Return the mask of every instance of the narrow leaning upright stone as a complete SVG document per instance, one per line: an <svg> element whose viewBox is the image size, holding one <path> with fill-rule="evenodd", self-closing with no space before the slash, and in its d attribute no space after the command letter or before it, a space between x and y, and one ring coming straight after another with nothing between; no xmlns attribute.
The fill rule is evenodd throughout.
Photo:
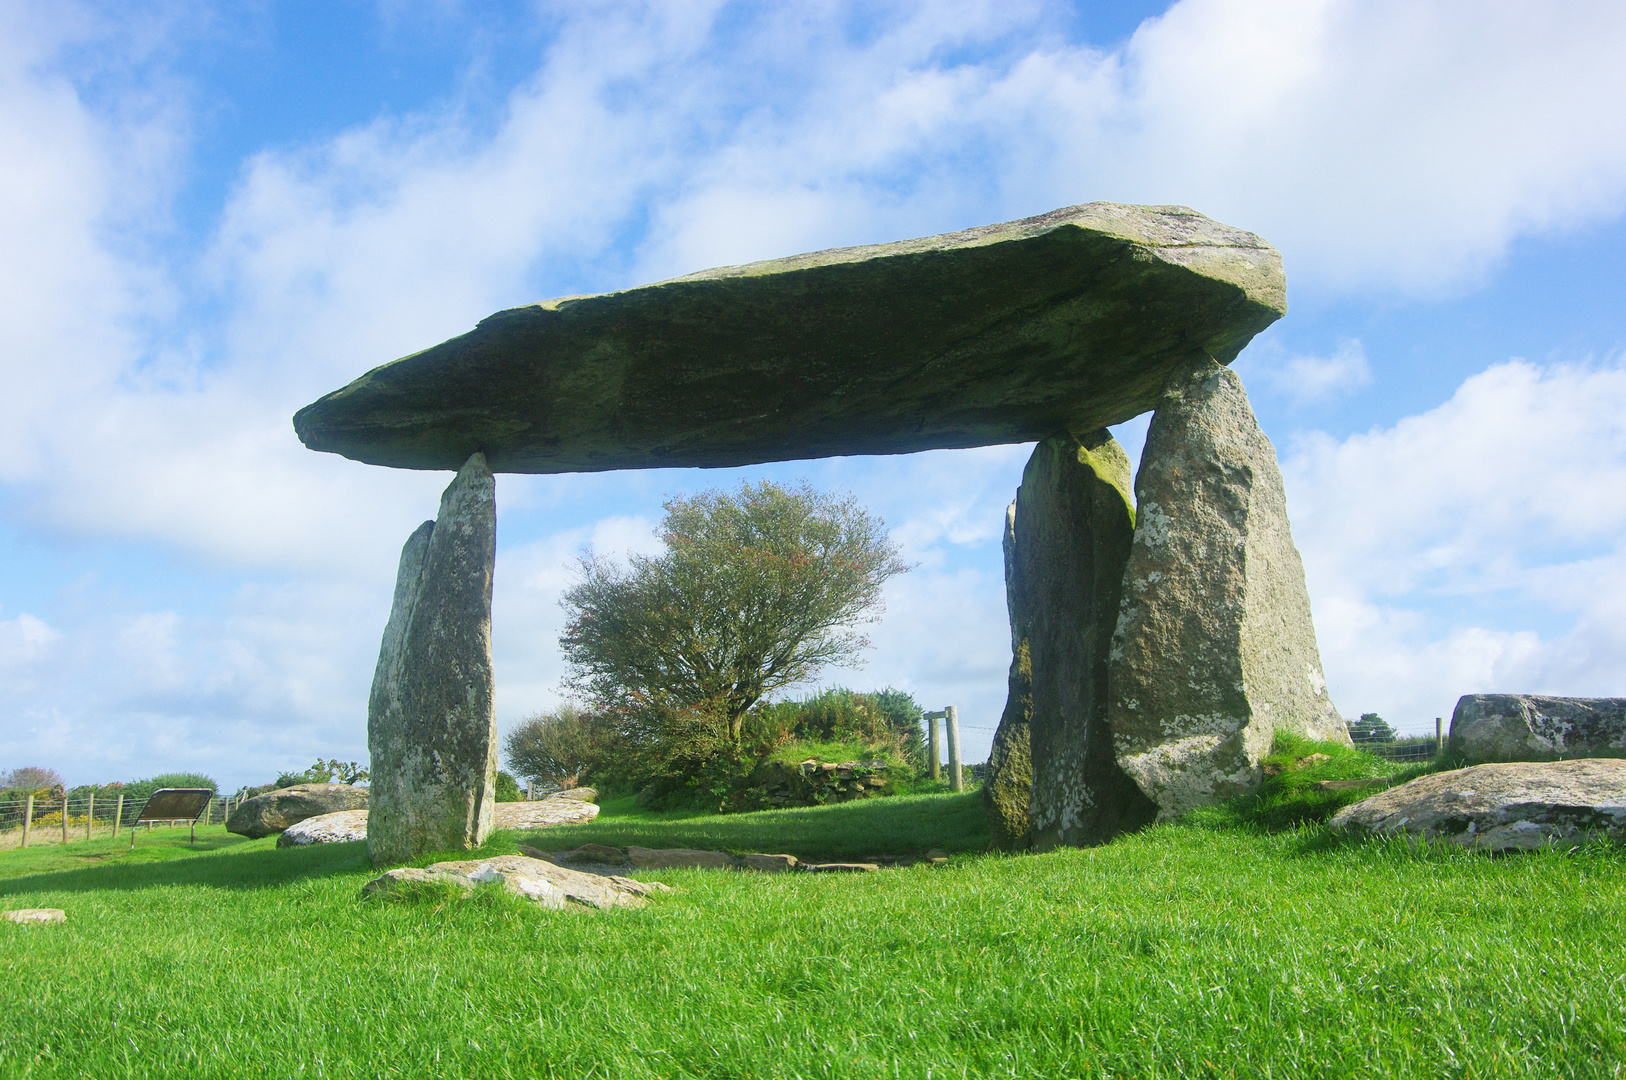
<svg viewBox="0 0 1626 1080"><path fill-rule="evenodd" d="M1257 425L1238 375L1206 357L1170 377L1151 422L1136 484L1138 516L1111 658L1109 715L1120 765L1168 818L1196 805L1254 791L1261 779L1259 759L1269 751L1276 731L1285 730L1318 740L1349 742L1347 728L1327 695L1301 560L1290 535L1283 484L1273 447Z"/></svg>
<svg viewBox="0 0 1626 1080"><path fill-rule="evenodd" d="M495 555L495 484L482 454L471 456L442 496L437 519L419 526L403 548L391 613L385 630L369 704L370 792L368 851L375 865L403 861L425 852L473 848L483 842L492 828L496 763L496 733L490 641L492 584Z"/></svg>
<svg viewBox="0 0 1626 1080"><path fill-rule="evenodd" d="M1018 502L1014 501L1007 507L1003 546L1008 613L1011 632L1012 662L1009 670L1007 701L993 738L982 793L993 848L1018 851L1030 843L1029 807L1032 785L1029 726L1032 712L1031 670L1028 639L1018 602L1019 584L1016 571L1016 547L1015 526Z"/></svg>
<svg viewBox="0 0 1626 1080"><path fill-rule="evenodd" d="M1038 444L1025 470L1014 517L1014 606L1026 641L1030 672L1031 714L1029 729L1032 779L1029 809L1031 846L1038 851L1099 843L1153 820L1157 809L1118 766L1107 716L1108 660L1134 528L1134 513L1129 499L1130 467L1126 453L1104 428L1079 437L1063 433Z"/></svg>

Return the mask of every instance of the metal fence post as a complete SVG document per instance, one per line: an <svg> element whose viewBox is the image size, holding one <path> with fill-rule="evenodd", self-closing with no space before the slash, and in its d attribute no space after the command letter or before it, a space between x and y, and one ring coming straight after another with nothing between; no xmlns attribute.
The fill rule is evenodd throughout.
<svg viewBox="0 0 1626 1080"><path fill-rule="evenodd" d="M950 764L950 789L957 792L963 790L963 779L957 712L956 706L950 705L944 708Z"/></svg>
<svg viewBox="0 0 1626 1080"><path fill-rule="evenodd" d="M34 800L34 795L31 791L26 797L24 821L20 847L26 848L29 842L32 820L32 815Z"/></svg>

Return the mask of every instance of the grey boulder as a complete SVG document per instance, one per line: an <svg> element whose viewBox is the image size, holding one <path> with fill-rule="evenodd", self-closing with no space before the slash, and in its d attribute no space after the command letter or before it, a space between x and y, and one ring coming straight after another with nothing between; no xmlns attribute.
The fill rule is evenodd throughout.
<svg viewBox="0 0 1626 1080"><path fill-rule="evenodd" d="M305 819L284 830L276 843L279 848L359 841L366 841L368 812L365 808L335 812Z"/></svg>
<svg viewBox="0 0 1626 1080"><path fill-rule="evenodd" d="M1400 836L1415 842L1440 841L1479 851L1528 850L1550 846L1573 847L1592 841L1626 842L1626 759L1585 759L1542 763L1492 763L1424 776L1341 809L1329 823L1334 833Z"/></svg>
<svg viewBox="0 0 1626 1080"><path fill-rule="evenodd" d="M228 831L254 839L281 832L307 819L349 810L365 810L369 804L369 789L336 783L301 784L269 792L247 799L234 809L226 824Z"/></svg>
<svg viewBox="0 0 1626 1080"><path fill-rule="evenodd" d="M578 798L557 796L537 801L495 804L493 812L494 828L499 829L535 829L558 825L590 822L600 814L600 806Z"/></svg>
<svg viewBox="0 0 1626 1080"><path fill-rule="evenodd" d="M462 336L382 366L297 412L293 424L304 445L373 464L418 469L454 469L479 450L495 471L544 473L635 468L724 467L767 461L1016 443L1123 422L1153 406L1170 371L1198 352L1229 363L1249 340L1285 312L1285 284L1278 253L1257 236L1219 224L1185 207L1095 203L957 233L721 268L610 294L561 298L496 313Z"/></svg>
<svg viewBox="0 0 1626 1080"><path fill-rule="evenodd" d="M468 891L482 884L496 883L508 891L549 909L578 905L601 909L642 906L645 897L670 890L664 884L640 882L629 878L582 873L545 860L517 855L489 859L439 862L424 869L404 868L389 870L368 882L362 890L367 895L388 893L426 884L445 884Z"/></svg>
<svg viewBox="0 0 1626 1080"><path fill-rule="evenodd" d="M1453 714L1448 741L1449 751L1468 763L1553 760L1593 756L1626 756L1626 698L1577 698L1508 694L1476 694L1460 697Z"/></svg>
<svg viewBox="0 0 1626 1080"><path fill-rule="evenodd" d="M1347 728L1329 698L1316 642L1302 562L1291 538L1282 481L1273 447L1255 420L1239 377L1210 358L1191 362L1170 379L1150 424L1136 485L1137 518L1109 666L1109 717L1118 763L1157 806L1159 818L1173 817L1193 806L1254 791L1262 779L1259 760L1270 751L1277 730L1349 744Z"/></svg>

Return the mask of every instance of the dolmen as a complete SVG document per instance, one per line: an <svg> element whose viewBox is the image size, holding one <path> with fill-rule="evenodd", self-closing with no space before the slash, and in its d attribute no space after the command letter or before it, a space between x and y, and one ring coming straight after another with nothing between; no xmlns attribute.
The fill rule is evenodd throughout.
<svg viewBox="0 0 1626 1080"><path fill-rule="evenodd" d="M369 799L369 788L337 783L307 783L274 790L244 800L231 813L226 823L227 831L251 838L258 838L283 832L309 819L338 813L358 810L365 814Z"/></svg>
<svg viewBox="0 0 1626 1080"><path fill-rule="evenodd" d="M417 529L404 547L369 704L372 797L367 844L377 864L479 844L491 830L496 754L489 630L496 513L493 474L737 465L837 455L882 454L1032 441L1038 443L1007 521L1005 554L1014 662L985 790L995 840L1008 848L1089 844L1205 801L1252 790L1276 730L1348 740L1325 689L1299 557L1291 542L1278 463L1229 364L1254 336L1286 312L1280 255L1264 240L1181 207L1094 203L957 233L716 269L616 293L559 298L494 314L464 335L375 369L297 412L293 426L307 447L386 467L455 471L436 518ZM1105 429L1154 411L1132 502L1127 457Z"/></svg>

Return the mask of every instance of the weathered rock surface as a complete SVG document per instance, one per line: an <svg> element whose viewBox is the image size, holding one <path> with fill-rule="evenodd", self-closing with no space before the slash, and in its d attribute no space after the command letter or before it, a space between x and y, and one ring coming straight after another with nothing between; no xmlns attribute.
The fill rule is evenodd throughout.
<svg viewBox="0 0 1626 1080"><path fill-rule="evenodd" d="M736 866L735 858L726 852L697 849L650 849L630 845L626 850L626 857L632 866L643 869L697 868L730 869Z"/></svg>
<svg viewBox="0 0 1626 1080"><path fill-rule="evenodd" d="M491 859L441 862L424 869L402 868L386 871L363 887L364 894L385 893L416 885L442 883L469 890L480 884L497 882L511 892L551 909L576 904L602 909L642 906L646 896L671 890L667 886L619 877L582 873L547 861L523 856L504 856Z"/></svg>
<svg viewBox="0 0 1626 1080"><path fill-rule="evenodd" d="M590 801L556 795L546 799L528 802L496 803L493 814L494 829L521 829L542 828L558 825L590 822L598 816L601 808Z"/></svg>
<svg viewBox="0 0 1626 1080"><path fill-rule="evenodd" d="M1134 514L1129 500L1130 466L1127 455L1104 428L1078 438L1063 433L1038 444L1025 470L1016 501L1014 573L1007 587L1028 649L1031 696L1030 743L1032 781L1029 808L1032 847L1040 851L1099 843L1154 820L1158 808L1119 767L1107 718L1108 660L1134 528Z"/></svg>
<svg viewBox="0 0 1626 1080"><path fill-rule="evenodd" d="M279 835L277 847L307 846L314 844L339 843L366 840L368 812L365 808L320 815L305 819L291 826Z"/></svg>
<svg viewBox="0 0 1626 1080"><path fill-rule="evenodd" d="M1167 818L1196 805L1253 791L1261 781L1260 758L1269 751L1277 729L1348 744L1347 728L1327 695L1300 557L1291 539L1283 487L1274 449L1257 425L1238 376L1210 359L1191 363L1169 380L1150 425L1136 486L1138 514L1109 669L1109 723L1114 734L1118 762Z"/></svg>
<svg viewBox="0 0 1626 1080"><path fill-rule="evenodd" d="M547 799L529 802L495 804L493 812L493 829L538 829L558 825L590 822L599 815L600 807L577 799L554 796ZM286 847L365 840L368 835L368 810L360 809L311 817L291 826L279 837L277 846Z"/></svg>
<svg viewBox="0 0 1626 1080"><path fill-rule="evenodd" d="M469 457L443 495L437 518L416 530L403 548L392 609L383 637L369 705L371 811L368 833L369 853L375 863L407 860L420 852L477 847L492 830L496 768L496 728L490 642L492 581L495 555L494 479L481 454Z"/></svg>
<svg viewBox="0 0 1626 1080"><path fill-rule="evenodd" d="M22 925L39 925L66 922L66 913L63 909L47 908L25 908L0 911L0 919Z"/></svg>
<svg viewBox="0 0 1626 1080"><path fill-rule="evenodd" d="M265 793L246 800L233 810L226 824L227 831L253 838L257 838L281 832L308 819L344 811L365 810L369 804L369 789L336 783L301 784Z"/></svg>
<svg viewBox="0 0 1626 1080"><path fill-rule="evenodd" d="M1626 698L1576 698L1504 694L1479 694L1460 697L1453 714L1447 748L1467 762L1537 761L1594 756L1626 756Z"/></svg>
<svg viewBox="0 0 1626 1080"><path fill-rule="evenodd" d="M576 800L588 802L596 802L598 795L596 789L588 786L583 786L561 790L548 797L555 799Z"/></svg>
<svg viewBox="0 0 1626 1080"><path fill-rule="evenodd" d="M1484 764L1460 770L1427 775L1341 809L1329 823L1335 832L1402 836L1415 841L1448 841L1463 847L1485 851L1526 850L1549 846L1572 847L1597 839L1626 844L1626 759L1582 759L1557 762Z"/></svg>
<svg viewBox="0 0 1626 1080"><path fill-rule="evenodd" d="M1012 659L1008 675L1007 700L993 737L982 789L982 795L993 847L1003 850L1026 849L1031 839L1029 810L1032 788L1031 734L1032 698L1030 645L1018 601L1015 523L1018 503L1014 501L1007 507L1003 546L1007 607L1010 627Z"/></svg>
<svg viewBox="0 0 1626 1080"><path fill-rule="evenodd" d="M758 872L775 873L791 871L799 867L799 861L795 856L786 854L771 854L751 853L742 856L740 864L742 869Z"/></svg>
<svg viewBox="0 0 1626 1080"><path fill-rule="evenodd" d="M809 872L820 873L853 873L872 872L880 870L880 864L872 862L830 862L804 864L803 869Z"/></svg>
<svg viewBox="0 0 1626 1080"><path fill-rule="evenodd" d="M1096 203L953 234L716 269L617 293L563 298L497 313L461 337L378 368L298 412L293 425L306 446L374 464L421 469L452 469L480 450L497 472L557 472L677 466L734 466L764 461L1022 442L1119 423L1152 408L1169 374L1196 353L1227 362L1286 309L1278 252L1254 235L1221 225L1185 208Z"/></svg>

